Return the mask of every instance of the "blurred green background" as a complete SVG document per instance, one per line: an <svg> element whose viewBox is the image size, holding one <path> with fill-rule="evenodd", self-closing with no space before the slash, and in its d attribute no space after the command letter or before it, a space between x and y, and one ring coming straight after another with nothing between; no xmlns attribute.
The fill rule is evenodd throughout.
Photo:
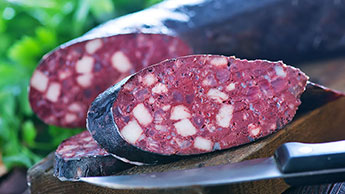
<svg viewBox="0 0 345 194"><path fill-rule="evenodd" d="M30 167L56 148L62 140L82 131L82 129L73 130L60 128L43 124L34 114L31 109L28 100L28 86L31 75L43 55L65 42L79 36L99 24L113 18L145 8L161 1L162 0L50 0L0 0L0 150L2 161L8 169L19 166Z"/></svg>

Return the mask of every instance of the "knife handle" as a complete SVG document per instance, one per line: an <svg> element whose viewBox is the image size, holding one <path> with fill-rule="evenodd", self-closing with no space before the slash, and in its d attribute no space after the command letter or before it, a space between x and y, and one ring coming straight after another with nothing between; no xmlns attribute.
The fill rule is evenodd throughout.
<svg viewBox="0 0 345 194"><path fill-rule="evenodd" d="M345 168L345 141L335 141L337 142L321 143L298 143L292 142L284 144L277 149L274 156L281 171L285 173L289 173L311 171L328 169L341 168Z"/></svg>

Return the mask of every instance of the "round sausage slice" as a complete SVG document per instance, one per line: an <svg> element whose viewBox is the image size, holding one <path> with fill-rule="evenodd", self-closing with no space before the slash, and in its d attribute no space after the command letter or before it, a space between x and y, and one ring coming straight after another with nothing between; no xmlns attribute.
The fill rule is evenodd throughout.
<svg viewBox="0 0 345 194"><path fill-rule="evenodd" d="M54 175L61 180L77 180L81 177L97 176L112 175L116 173L131 167L132 165L123 162L117 159L103 149L99 147L97 143L93 139L88 131L85 131L68 139L62 142L56 150L55 155Z"/></svg>
<svg viewBox="0 0 345 194"><path fill-rule="evenodd" d="M182 42L179 38L173 36L161 34L132 33L130 34L123 34L88 40L62 47L45 56L33 74L30 84L29 98L32 109L45 123L63 127L75 128L76 127L85 128L86 113L89 106L96 96L107 88L129 75L134 73L152 64L168 58L189 54L191 52L188 46Z"/></svg>
<svg viewBox="0 0 345 194"><path fill-rule="evenodd" d="M120 158L148 164L164 162L184 156L200 154L226 149L253 141L271 134L284 126L292 120L301 102L299 98L305 89L308 77L298 69L279 62L271 62L263 60L248 61L230 57L211 55L193 55L164 61L143 70L123 80L100 95L93 103L88 114L88 129L98 143L107 150Z"/></svg>

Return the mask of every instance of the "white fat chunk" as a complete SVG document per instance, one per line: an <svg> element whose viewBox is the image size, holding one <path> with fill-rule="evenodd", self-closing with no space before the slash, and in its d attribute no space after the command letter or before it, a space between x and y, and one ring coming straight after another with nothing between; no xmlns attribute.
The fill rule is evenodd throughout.
<svg viewBox="0 0 345 194"><path fill-rule="evenodd" d="M217 66L227 66L228 62L226 57L216 57L218 58L213 58L210 62L212 65Z"/></svg>
<svg viewBox="0 0 345 194"><path fill-rule="evenodd" d="M234 108L232 105L228 105L224 104L220 109L217 115L216 116L216 120L218 125L222 127L226 128L230 126L230 121L231 121Z"/></svg>
<svg viewBox="0 0 345 194"><path fill-rule="evenodd" d="M212 141L209 140L202 137L197 137L195 138L194 147L201 150L210 151L212 150Z"/></svg>
<svg viewBox="0 0 345 194"><path fill-rule="evenodd" d="M144 105L145 104L141 103L137 105L133 110L133 114L136 119L137 119L139 123L145 126L151 123L153 119L153 118L150 113Z"/></svg>
<svg viewBox="0 0 345 194"><path fill-rule="evenodd" d="M47 99L52 102L57 102L61 92L61 85L58 83L54 82L50 84L47 91L46 96Z"/></svg>
<svg viewBox="0 0 345 194"><path fill-rule="evenodd" d="M149 103L152 104L155 102L155 99L152 97L149 98Z"/></svg>
<svg viewBox="0 0 345 194"><path fill-rule="evenodd" d="M275 130L276 128L276 124L272 124L270 128L271 130Z"/></svg>
<svg viewBox="0 0 345 194"><path fill-rule="evenodd" d="M68 106L68 110L72 112L81 112L83 110L82 106L78 103L73 103Z"/></svg>
<svg viewBox="0 0 345 194"><path fill-rule="evenodd" d="M59 72L59 79L62 80L66 79L67 77L71 76L71 72L69 71L62 71L64 72Z"/></svg>
<svg viewBox="0 0 345 194"><path fill-rule="evenodd" d="M254 137L260 134L261 128L257 126L256 126L253 124L249 124L248 126L248 130L252 137L253 135Z"/></svg>
<svg viewBox="0 0 345 194"><path fill-rule="evenodd" d="M128 83L124 85L123 88L124 91L131 91L136 87L132 84L130 83Z"/></svg>
<svg viewBox="0 0 345 194"><path fill-rule="evenodd" d="M151 73L148 73L148 74L144 76L143 81L144 85L149 86L150 86L156 83L157 82L157 78Z"/></svg>
<svg viewBox="0 0 345 194"><path fill-rule="evenodd" d="M65 116L65 118L64 118L66 123L70 123L75 121L77 118L78 117L74 114L67 113Z"/></svg>
<svg viewBox="0 0 345 194"><path fill-rule="evenodd" d="M161 123L163 121L163 117L159 114L156 114L154 120L155 123Z"/></svg>
<svg viewBox="0 0 345 194"><path fill-rule="evenodd" d="M186 107L182 105L178 105L178 106L173 107L171 111L171 114L170 119L173 120L177 120L186 119L191 117L191 115L187 107Z"/></svg>
<svg viewBox="0 0 345 194"><path fill-rule="evenodd" d="M90 54L94 54L96 51L102 47L102 41L100 39L96 39L94 40L88 41L85 46L86 51Z"/></svg>
<svg viewBox="0 0 345 194"><path fill-rule="evenodd" d="M163 112L164 111L168 111L171 107L171 105L166 105L162 107Z"/></svg>
<svg viewBox="0 0 345 194"><path fill-rule="evenodd" d="M77 83L81 86L85 88L90 86L92 81L92 76L93 78L92 74L84 74L77 77Z"/></svg>
<svg viewBox="0 0 345 194"><path fill-rule="evenodd" d="M155 125L155 129L158 130L163 130L167 129L167 126L163 125Z"/></svg>
<svg viewBox="0 0 345 194"><path fill-rule="evenodd" d="M282 77L286 77L286 73L283 69L282 67L277 65L277 66L274 67L275 71L277 75L278 76Z"/></svg>
<svg viewBox="0 0 345 194"><path fill-rule="evenodd" d="M123 73L128 72L132 67L132 63L131 65L130 61L126 55L122 52L120 51L118 51L113 54L111 59L112 65L113 67L121 73Z"/></svg>
<svg viewBox="0 0 345 194"><path fill-rule="evenodd" d="M121 131L121 133L124 139L128 142L132 144L135 144L137 140L138 140L141 135L143 131L141 127L139 125L135 120L131 120Z"/></svg>
<svg viewBox="0 0 345 194"><path fill-rule="evenodd" d="M93 144L83 144L83 147L86 148L91 148L96 146Z"/></svg>
<svg viewBox="0 0 345 194"><path fill-rule="evenodd" d="M176 128L178 134L180 134L182 136L187 137L185 136L190 136L196 134L197 130L196 129L190 121L189 119L184 119L178 122L174 123L174 127Z"/></svg>
<svg viewBox="0 0 345 194"><path fill-rule="evenodd" d="M61 152L66 152L79 147L78 145L67 145L63 147L60 151Z"/></svg>
<svg viewBox="0 0 345 194"><path fill-rule="evenodd" d="M166 93L168 91L167 87L163 84L161 83L156 84L152 89L152 92L155 93L161 94L162 93Z"/></svg>
<svg viewBox="0 0 345 194"><path fill-rule="evenodd" d="M181 67L183 64L180 60L176 60L178 61L175 61L175 64L177 68Z"/></svg>
<svg viewBox="0 0 345 194"><path fill-rule="evenodd" d="M231 91L235 89L235 83L231 83L226 87L226 91Z"/></svg>
<svg viewBox="0 0 345 194"><path fill-rule="evenodd" d="M31 82L31 86L37 90L41 92L44 92L46 89L47 88L49 79L48 78L45 74L40 71L35 71L35 72L32 77Z"/></svg>
<svg viewBox="0 0 345 194"><path fill-rule="evenodd" d="M83 141L86 142L92 141L94 139L90 136L85 138L84 137Z"/></svg>
<svg viewBox="0 0 345 194"><path fill-rule="evenodd" d="M85 56L83 57L79 60L77 62L75 68L76 68L76 72L82 74L84 74L92 72L93 67L94 63L94 59L91 57L89 56Z"/></svg>
<svg viewBox="0 0 345 194"><path fill-rule="evenodd" d="M74 153L67 153L63 155L65 155L65 157L70 157L74 155ZM81 176L81 172L80 175L77 176Z"/></svg>
<svg viewBox="0 0 345 194"><path fill-rule="evenodd" d="M209 79L205 79L202 81L202 85L205 86L210 86L211 85L211 81Z"/></svg>
<svg viewBox="0 0 345 194"><path fill-rule="evenodd" d="M228 95L222 92L217 89L212 88L208 91L207 96L210 98L216 101L221 103L221 102L226 100L228 99Z"/></svg>

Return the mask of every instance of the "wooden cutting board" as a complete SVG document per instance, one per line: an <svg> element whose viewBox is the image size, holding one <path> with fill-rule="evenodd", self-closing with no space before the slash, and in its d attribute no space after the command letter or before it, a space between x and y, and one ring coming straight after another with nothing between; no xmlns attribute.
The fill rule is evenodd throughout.
<svg viewBox="0 0 345 194"><path fill-rule="evenodd" d="M202 167L237 162L249 159L271 156L276 148L285 142L293 141L310 142L322 142L340 140L345 139L345 96L329 103L306 114L300 115L296 118L288 125L276 133L256 142L225 151L213 153L164 165L134 167L119 174L134 174L155 172ZM122 193L126 194L133 193L281 193L289 187L280 179L260 181L238 184L227 185L208 187L195 186L191 187L160 190L155 189L147 190L117 190L104 188L81 182L62 182L53 176L53 154L51 154L43 160L28 170L28 180L31 193L64 193L68 194L83 193ZM300 68L310 76L311 80L337 90L345 92L345 58L301 65Z"/></svg>

